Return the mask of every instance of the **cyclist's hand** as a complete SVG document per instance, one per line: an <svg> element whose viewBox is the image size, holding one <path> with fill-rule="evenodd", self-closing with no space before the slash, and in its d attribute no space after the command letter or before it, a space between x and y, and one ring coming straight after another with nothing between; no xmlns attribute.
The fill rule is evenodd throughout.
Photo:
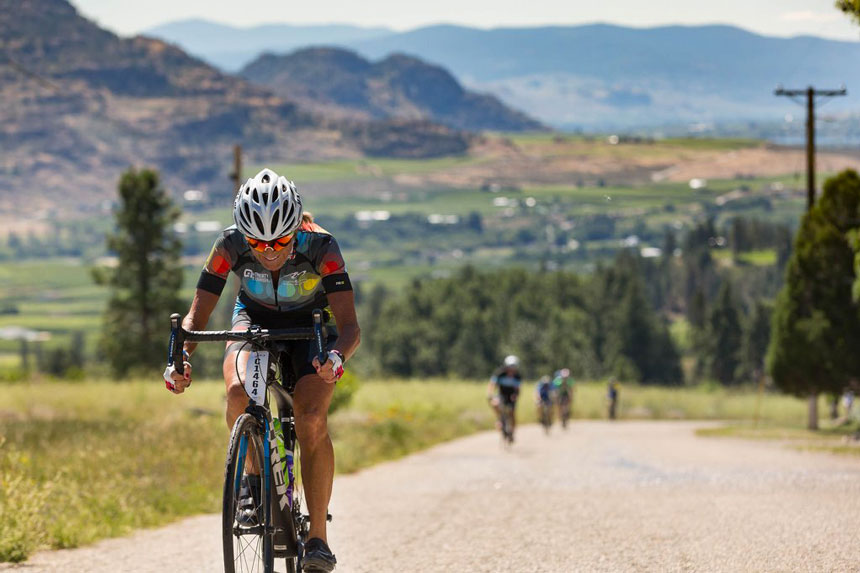
<svg viewBox="0 0 860 573"><path fill-rule="evenodd" d="M343 356L339 351L333 350L328 353L327 361L321 365L317 357L314 357L312 363L318 374L322 378L324 382L331 384L340 379L344 372L343 365Z"/></svg>
<svg viewBox="0 0 860 573"><path fill-rule="evenodd" d="M192 366L189 361L184 361L184 374L179 374L174 365L168 365L165 370L163 376L166 388L175 394L179 394L183 393L185 389L191 385L191 378Z"/></svg>

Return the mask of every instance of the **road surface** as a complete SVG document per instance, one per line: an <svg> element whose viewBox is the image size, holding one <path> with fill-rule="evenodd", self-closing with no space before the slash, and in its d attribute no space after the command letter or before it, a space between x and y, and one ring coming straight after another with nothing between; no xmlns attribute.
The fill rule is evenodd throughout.
<svg viewBox="0 0 860 573"><path fill-rule="evenodd" d="M695 437L694 429L706 424L686 422L579 422L563 433L557 428L547 437L538 426L523 427L513 448L504 452L495 433L482 433L336 480L330 540L340 563L339 572L370 572L707 571L860 571L860 458L794 451L774 443ZM198 516L166 527L73 550L39 552L24 565L0 567L4 571L118 572L221 571L219 516Z"/></svg>

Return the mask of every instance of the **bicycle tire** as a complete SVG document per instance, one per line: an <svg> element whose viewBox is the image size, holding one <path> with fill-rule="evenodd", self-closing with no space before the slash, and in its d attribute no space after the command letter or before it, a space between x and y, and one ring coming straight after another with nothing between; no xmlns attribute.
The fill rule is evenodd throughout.
<svg viewBox="0 0 860 573"><path fill-rule="evenodd" d="M303 530L301 506L303 497L303 490L300 478L298 475L300 471L299 448L297 440L292 446L294 463L293 470L295 476L294 478L292 494L292 506L289 513L290 517L290 525L294 528L296 541L297 555L286 558L286 569L287 573L302 573L303 569L302 562L306 532Z"/></svg>
<svg viewBox="0 0 860 573"><path fill-rule="evenodd" d="M551 413L550 406L543 404L540 410L540 421L547 435L550 431L552 423Z"/></svg>
<svg viewBox="0 0 860 573"><path fill-rule="evenodd" d="M513 407L509 405L503 405L501 411L501 426L503 441L507 446L513 443L514 436L513 435L514 431L513 422Z"/></svg>
<svg viewBox="0 0 860 573"><path fill-rule="evenodd" d="M271 529L271 515L266 509L271 507L270 493L264 483L264 463L263 448L258 421L247 412L239 417L233 427L228 448L225 469L222 514L222 537L225 573L241 573L255 571L266 573L272 573L274 569L273 537L265 532ZM255 527L242 528L236 521L239 485L244 473L247 460L254 455L260 473L261 495L260 506L257 510L257 515L262 516L261 523ZM248 542L242 538L250 538Z"/></svg>

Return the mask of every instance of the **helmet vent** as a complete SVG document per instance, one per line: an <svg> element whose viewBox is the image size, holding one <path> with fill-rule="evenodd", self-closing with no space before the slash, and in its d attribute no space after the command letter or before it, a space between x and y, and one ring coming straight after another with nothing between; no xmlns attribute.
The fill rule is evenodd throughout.
<svg viewBox="0 0 860 573"><path fill-rule="evenodd" d="M260 217L258 213L254 212L253 215L254 220L258 229L263 233L265 233L265 227L261 217Z"/></svg>
<svg viewBox="0 0 860 573"><path fill-rule="evenodd" d="M280 220L280 216L281 212L280 210L276 210L273 214L271 221L271 227L272 231L273 231L278 228Z"/></svg>
<svg viewBox="0 0 860 573"><path fill-rule="evenodd" d="M261 179L261 181L264 183L269 183L270 179L268 173L264 173Z"/></svg>
<svg viewBox="0 0 860 573"><path fill-rule="evenodd" d="M255 203L259 203L260 201L258 192L256 188L254 188L252 192L252 198Z"/></svg>
<svg viewBox="0 0 860 573"><path fill-rule="evenodd" d="M280 194L280 190L276 185L273 189L272 194L272 201L275 202L279 199Z"/></svg>

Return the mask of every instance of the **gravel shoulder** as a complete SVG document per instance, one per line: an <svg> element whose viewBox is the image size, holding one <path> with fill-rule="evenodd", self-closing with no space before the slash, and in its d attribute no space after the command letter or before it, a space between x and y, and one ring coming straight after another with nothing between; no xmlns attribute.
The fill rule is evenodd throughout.
<svg viewBox="0 0 860 573"><path fill-rule="evenodd" d="M472 571L860 571L860 549L856 535L860 506L860 460L825 454L793 451L771 443L695 437L694 429L712 424L689 422L577 422L564 433L556 427L548 437L536 426L521 427L512 450L503 450L495 433L482 433L352 475L336 478L330 541L339 559L341 572ZM61 571L116 572L221 571L219 516L198 516L166 527L73 550L39 552L22 565L0 565L0 570L36 572Z"/></svg>

